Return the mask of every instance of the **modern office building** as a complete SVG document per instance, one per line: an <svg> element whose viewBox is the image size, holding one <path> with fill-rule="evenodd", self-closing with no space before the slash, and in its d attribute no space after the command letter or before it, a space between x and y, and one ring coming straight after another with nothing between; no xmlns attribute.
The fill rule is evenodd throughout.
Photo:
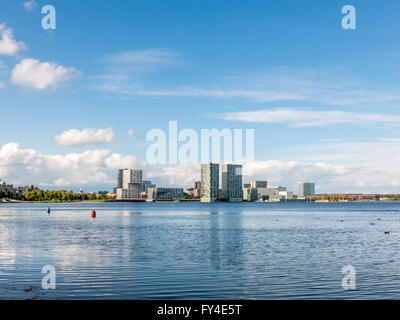
<svg viewBox="0 0 400 320"><path fill-rule="evenodd" d="M149 188L147 194L147 201L169 201L180 200L184 198L184 195L183 188Z"/></svg>
<svg viewBox="0 0 400 320"><path fill-rule="evenodd" d="M263 201L267 201L272 199L273 198L277 199L276 198L278 197L280 192L286 191L286 187L282 187L281 186L277 187L272 187L260 188L262 187L257 188L258 195L258 199Z"/></svg>
<svg viewBox="0 0 400 320"><path fill-rule="evenodd" d="M201 164L201 181L200 202L212 202L216 201L219 197L219 164L211 163Z"/></svg>
<svg viewBox="0 0 400 320"><path fill-rule="evenodd" d="M315 195L315 183L305 182L299 184L298 196L302 197L313 196Z"/></svg>
<svg viewBox="0 0 400 320"><path fill-rule="evenodd" d="M120 169L118 170L117 179L117 184L116 188L122 188L123 186L123 170L125 169Z"/></svg>
<svg viewBox="0 0 400 320"><path fill-rule="evenodd" d="M258 200L263 201L268 201L272 199L272 198L276 198L278 196L279 192L277 187L271 187L267 188L257 188L258 196Z"/></svg>
<svg viewBox="0 0 400 320"><path fill-rule="evenodd" d="M293 199L293 192L289 191L288 192L286 187L279 186L279 187L258 188L257 187L258 196L258 200L263 201L268 201L272 202L285 200L289 200Z"/></svg>
<svg viewBox="0 0 400 320"><path fill-rule="evenodd" d="M268 182L266 181L251 181L250 187L253 188L267 188L268 186Z"/></svg>
<svg viewBox="0 0 400 320"><path fill-rule="evenodd" d="M243 190L243 201L254 202L258 200L258 193L257 188L252 188L244 187Z"/></svg>
<svg viewBox="0 0 400 320"><path fill-rule="evenodd" d="M242 165L224 164L222 167L222 199L226 201L243 201L242 178Z"/></svg>
<svg viewBox="0 0 400 320"><path fill-rule="evenodd" d="M147 193L148 189L151 188L156 188L156 185L151 182L153 181L149 181L143 180L142 185L142 191Z"/></svg>
<svg viewBox="0 0 400 320"><path fill-rule="evenodd" d="M120 180L119 181L121 174L121 170L118 171L117 182L123 185L120 187L116 188L116 196L117 200L139 200L141 197L141 193L143 188L143 184L142 177L143 173L142 170L122 169L122 184Z"/></svg>
<svg viewBox="0 0 400 320"><path fill-rule="evenodd" d="M128 188L129 184L142 184L142 177L143 171L141 170L124 169L123 172L123 179L122 188L124 188L124 189Z"/></svg>
<svg viewBox="0 0 400 320"><path fill-rule="evenodd" d="M293 192L289 191L280 191L279 194L278 199L279 197L279 201L283 201L292 200L293 198Z"/></svg>

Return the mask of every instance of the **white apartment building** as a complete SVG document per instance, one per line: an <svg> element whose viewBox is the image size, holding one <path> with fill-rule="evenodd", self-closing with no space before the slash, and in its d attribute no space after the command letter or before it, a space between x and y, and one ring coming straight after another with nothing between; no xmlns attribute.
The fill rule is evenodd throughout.
<svg viewBox="0 0 400 320"><path fill-rule="evenodd" d="M123 169L118 171L117 181L116 196L116 200L139 200L140 198L143 187L143 183L142 179L143 171L141 170ZM120 180L122 176L122 181ZM122 186L123 187L117 187Z"/></svg>

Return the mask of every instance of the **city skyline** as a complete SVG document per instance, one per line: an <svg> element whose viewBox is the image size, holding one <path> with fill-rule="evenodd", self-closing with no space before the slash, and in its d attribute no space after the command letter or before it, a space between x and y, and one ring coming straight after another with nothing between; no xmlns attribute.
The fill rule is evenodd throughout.
<svg viewBox="0 0 400 320"><path fill-rule="evenodd" d="M344 30L341 25L343 1L333 2L310 1L306 7L288 0L276 2L255 1L252 6L238 3L205 1L188 4L182 1L169 4L157 0L141 3L127 2L118 6L99 0L95 8L89 3L51 1L57 11L57 26L55 30L43 30L41 8L48 3L38 0L28 2L4 0L0 5L0 102L2 109L2 134L0 138L0 178L15 185L32 184L44 189L111 190L115 185L115 171L121 168L142 168L146 173L142 180L151 180L157 185L188 187L200 179L200 163L169 165L148 164L146 151L150 144L146 139L146 133L157 127L168 132L169 121L177 121L179 130L189 128L199 133L201 129L254 129L255 145L255 160L243 164L243 181L266 179L295 191L300 181L314 181L317 185L316 193L352 192L375 193L400 193L400 171L395 164L400 156L398 74L400 63L400 47L394 40L399 32L397 12L400 6L397 1L390 1L377 12L376 1L351 1L357 12L357 30Z"/></svg>

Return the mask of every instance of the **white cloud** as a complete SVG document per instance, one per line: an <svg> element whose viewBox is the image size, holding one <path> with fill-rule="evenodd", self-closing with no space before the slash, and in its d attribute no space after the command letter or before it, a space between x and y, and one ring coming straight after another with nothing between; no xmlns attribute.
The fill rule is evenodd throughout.
<svg viewBox="0 0 400 320"><path fill-rule="evenodd" d="M316 183L319 189L337 191L340 187L340 179L348 174L352 171L345 166L335 165L324 162L300 161L270 160L266 161L257 161L245 163L243 166L244 181L259 180L268 180L271 185L278 186L286 186L297 194L297 187L299 182L308 181L312 181Z"/></svg>
<svg viewBox="0 0 400 320"><path fill-rule="evenodd" d="M179 53L170 49L158 48L152 48L154 49L137 50L127 51L107 56L101 60L106 63L106 69L119 70L125 73L129 71L139 71L144 72L153 71L163 66L175 65L183 62L183 61Z"/></svg>
<svg viewBox="0 0 400 320"><path fill-rule="evenodd" d="M149 49L126 51L109 55L101 59L104 69L102 73L91 77L92 81L90 88L94 90L98 90L105 91L109 93L116 93L128 96L135 94L139 94L139 91L143 89L142 83L146 74L173 66L181 65L186 63L179 52L165 48L153 48Z"/></svg>
<svg viewBox="0 0 400 320"><path fill-rule="evenodd" d="M16 84L25 87L29 87L38 90L43 90L49 88L56 88L60 82L64 82L79 75L81 73L72 67L66 68L52 62L41 62L36 59L27 58L23 60L13 68L11 76L11 81Z"/></svg>
<svg viewBox="0 0 400 320"><path fill-rule="evenodd" d="M13 31L11 28L7 28L5 23L1 24L0 25L0 55L14 55L19 51L25 48L25 46L23 42L19 42L14 39L13 35Z"/></svg>
<svg viewBox="0 0 400 320"><path fill-rule="evenodd" d="M305 99L305 96L300 94L287 92L277 92L266 90L251 90L229 89L223 89L201 88L183 86L183 87L172 89L135 90L133 94L147 96L167 96L190 97L205 97L228 98L240 98L263 102L279 101L300 100ZM127 86L125 89L129 89Z"/></svg>
<svg viewBox="0 0 400 320"><path fill-rule="evenodd" d="M149 168L150 171L146 173L149 180L150 179L156 179L152 182L157 182L160 187L167 186L192 186L194 182L200 180L200 164L181 164L174 166L166 166L164 167L155 165Z"/></svg>
<svg viewBox="0 0 400 320"><path fill-rule="evenodd" d="M296 160L275 160L247 162L243 164L243 182L248 182L252 180L267 180L274 186L283 185L296 192L298 183L302 181L315 181L318 193L333 192L360 192L383 193L388 192L399 193L400 180L400 168L394 164L400 162L400 142L394 139L363 142L338 142L307 146L303 145L291 150L290 154L296 154ZM170 186L191 187L194 181L200 180L200 164L182 164L171 166L150 165L144 161L132 155L125 155L102 149L89 150L79 153L57 154L44 154L29 148L24 149L17 143L7 143L0 148L0 178L15 184L33 184L44 187L96 188L102 186L114 187L118 168L138 168L144 170L144 178L152 180L159 186Z"/></svg>
<svg viewBox="0 0 400 320"><path fill-rule="evenodd" d="M4 82L0 82L0 89L4 88L5 87L5 83Z"/></svg>
<svg viewBox="0 0 400 320"><path fill-rule="evenodd" d="M366 108L376 109L376 107L391 107L396 109L400 101L399 88L394 84L390 86L384 86L378 81L367 81L351 74L345 68L317 69L278 67L252 74L246 73L232 76L228 76L217 79L211 77L206 85L194 85L188 84L164 87L162 86L148 87L145 81L135 73L130 74L125 70L132 70L132 65L135 70L157 70L155 66L158 59L142 53L131 56L117 55L112 58L108 58L114 69L119 66L114 72L93 77L94 83L91 88L126 97L137 96L172 97L190 97L232 99L240 99L257 103L280 101L290 101L299 105L316 103L320 106L332 106ZM124 73L123 78L120 73ZM218 83L213 85L209 83ZM129 65L128 61L133 64Z"/></svg>
<svg viewBox="0 0 400 320"><path fill-rule="evenodd" d="M37 5L36 1L32 0L28 1L27 1L23 3L23 5L25 9L25 10L29 11L33 11L37 6Z"/></svg>
<svg viewBox="0 0 400 320"><path fill-rule="evenodd" d="M133 139L135 135L135 134L134 130L128 130L128 137L129 139Z"/></svg>
<svg viewBox="0 0 400 320"><path fill-rule="evenodd" d="M90 150L80 153L72 153L64 155L57 154L53 155L42 154L32 149L24 149L17 143L9 143L2 146L0 150L0 177L8 182L21 185L30 184L49 187L67 187L72 186L79 187L83 186L114 185L117 168L132 167L144 168L144 162L133 156L124 156L119 154L113 153L109 150Z"/></svg>
<svg viewBox="0 0 400 320"><path fill-rule="evenodd" d="M63 146L80 146L92 144L107 144L112 143L115 137L115 133L111 127L110 128L100 129L89 128L85 128L81 130L76 129L72 129L65 131L61 134L54 137L53 141L57 144Z"/></svg>
<svg viewBox="0 0 400 320"><path fill-rule="evenodd" d="M277 108L275 109L269 109L253 111L236 112L215 114L212 116L225 120L231 121L269 123L281 123L296 127L319 126L323 126L335 124L347 124L370 125L382 124L389 125L400 124L400 116L396 115L369 113L361 113L342 111L337 110L319 111L290 108Z"/></svg>

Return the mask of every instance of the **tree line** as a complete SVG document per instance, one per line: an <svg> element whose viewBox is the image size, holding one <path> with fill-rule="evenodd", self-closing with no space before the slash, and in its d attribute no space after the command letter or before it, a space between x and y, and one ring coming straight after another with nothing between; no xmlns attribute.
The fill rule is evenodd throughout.
<svg viewBox="0 0 400 320"><path fill-rule="evenodd" d="M42 190L38 188L34 188L33 190L26 190L23 195L24 200L29 201L49 201L47 200L56 201L73 201L96 200L104 200L111 199L110 195L104 194L97 195L96 193L75 193L71 190L72 191L60 190Z"/></svg>

